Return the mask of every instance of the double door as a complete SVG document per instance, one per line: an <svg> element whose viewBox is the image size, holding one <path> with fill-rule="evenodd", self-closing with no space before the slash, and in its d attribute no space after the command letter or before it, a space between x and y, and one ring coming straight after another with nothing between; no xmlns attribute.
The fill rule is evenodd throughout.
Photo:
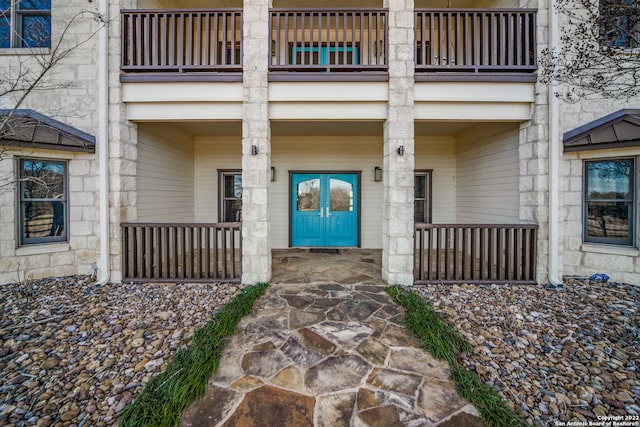
<svg viewBox="0 0 640 427"><path fill-rule="evenodd" d="M356 247L358 243L358 212L359 206L358 193L358 174L348 173L294 173L291 179L291 244L295 247Z"/></svg>

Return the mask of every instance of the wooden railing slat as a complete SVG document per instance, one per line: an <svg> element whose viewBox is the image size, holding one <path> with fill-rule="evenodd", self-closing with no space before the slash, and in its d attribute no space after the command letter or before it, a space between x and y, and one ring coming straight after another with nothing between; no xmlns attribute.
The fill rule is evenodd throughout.
<svg viewBox="0 0 640 427"><path fill-rule="evenodd" d="M242 243L240 223L208 223L186 224L162 223L122 223L123 247L122 269L124 280L140 282L161 281L173 282L192 281L239 281L241 277L241 251Z"/></svg>
<svg viewBox="0 0 640 427"><path fill-rule="evenodd" d="M414 281L418 283L534 283L535 279L537 226L532 224L415 224Z"/></svg>

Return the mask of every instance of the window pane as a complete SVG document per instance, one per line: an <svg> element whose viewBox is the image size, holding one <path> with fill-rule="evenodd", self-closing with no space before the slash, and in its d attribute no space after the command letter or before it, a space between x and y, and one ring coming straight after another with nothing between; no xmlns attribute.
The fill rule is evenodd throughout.
<svg viewBox="0 0 640 427"><path fill-rule="evenodd" d="M637 0L602 0L599 2L600 22L600 43L605 46L609 47L628 48L637 47L638 39L638 25L640 22Z"/></svg>
<svg viewBox="0 0 640 427"><path fill-rule="evenodd" d="M301 182L297 186L297 211L310 211L319 210L320 206L320 178L316 178Z"/></svg>
<svg viewBox="0 0 640 427"><path fill-rule="evenodd" d="M630 199L631 196L630 189L632 162L629 160L617 160L615 161L589 162L587 164L588 183L587 194L587 199Z"/></svg>
<svg viewBox="0 0 640 427"><path fill-rule="evenodd" d="M224 200L224 215L223 222L237 222L241 221L242 203L242 199L236 200Z"/></svg>
<svg viewBox="0 0 640 427"><path fill-rule="evenodd" d="M64 221L64 207L63 202L54 201L52 202L24 202L24 238L37 238L59 236L65 236Z"/></svg>
<svg viewBox="0 0 640 427"><path fill-rule="evenodd" d="M630 226L629 221L631 204L626 202L589 202L587 206L587 237L618 239L629 239Z"/></svg>
<svg viewBox="0 0 640 427"><path fill-rule="evenodd" d="M10 35L11 37L10 26L10 18L7 16L0 16L0 48L10 48L11 44Z"/></svg>
<svg viewBox="0 0 640 427"><path fill-rule="evenodd" d="M51 10L51 0L20 0L18 8L22 10Z"/></svg>
<svg viewBox="0 0 640 427"><path fill-rule="evenodd" d="M21 178L23 198L28 199L32 198L49 199L64 199L64 182L65 172L64 170L65 164L57 162L48 162L32 160L24 160L22 164Z"/></svg>
<svg viewBox="0 0 640 427"><path fill-rule="evenodd" d="M21 47L50 47L51 43L51 16L31 16L27 15L22 17L22 34Z"/></svg>
<svg viewBox="0 0 640 427"><path fill-rule="evenodd" d="M426 175L416 175L414 181L414 197L417 198L422 198L422 199L426 198L427 179Z"/></svg>
<svg viewBox="0 0 640 427"><path fill-rule="evenodd" d="M224 198L242 198L242 174L234 174L232 175L224 175Z"/></svg>
<svg viewBox="0 0 640 427"><path fill-rule="evenodd" d="M424 201L420 200L416 200L415 202L414 209L414 221L420 223L428 222L425 213L426 215L425 205Z"/></svg>
<svg viewBox="0 0 640 427"><path fill-rule="evenodd" d="M331 211L353 211L353 187L351 183L337 179L330 179L330 207Z"/></svg>

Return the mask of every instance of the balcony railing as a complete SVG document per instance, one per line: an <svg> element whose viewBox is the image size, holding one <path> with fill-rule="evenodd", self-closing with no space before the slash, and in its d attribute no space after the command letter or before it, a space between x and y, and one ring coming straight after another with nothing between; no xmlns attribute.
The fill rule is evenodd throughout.
<svg viewBox="0 0 640 427"><path fill-rule="evenodd" d="M352 10L348 9L272 9L270 21L271 45L270 71L291 71L306 72L321 71L325 72L348 71L383 71L387 69L387 12L383 9Z"/></svg>
<svg viewBox="0 0 640 427"><path fill-rule="evenodd" d="M536 14L534 10L520 9L425 9L415 11L416 45L416 72L454 71L465 72L531 72L537 69L536 54Z"/></svg>
<svg viewBox="0 0 640 427"><path fill-rule="evenodd" d="M536 243L537 225L521 224L512 225L494 224L486 225L464 224L415 224L414 280L417 284L436 283L493 283L534 284L536 271Z"/></svg>
<svg viewBox="0 0 640 427"><path fill-rule="evenodd" d="M126 10L122 12L122 59L121 70L127 72L173 72L212 71L242 71L242 10L200 10L182 9L180 10Z"/></svg>
<svg viewBox="0 0 640 427"><path fill-rule="evenodd" d="M123 240L122 259L123 281L138 282L237 282L241 280L241 223L191 224L144 223L122 223Z"/></svg>
<svg viewBox="0 0 640 427"><path fill-rule="evenodd" d="M415 57L417 77L447 72L474 73L489 72L512 73L533 72L537 69L536 48L536 11L527 9L420 9L415 11L416 43ZM162 73L182 74L199 72L231 75L242 71L242 9L190 9L160 10L126 10L122 12L122 71L129 74ZM277 9L270 9L269 29L271 36L270 44L269 67L272 74L296 72L357 72L385 73L388 68L388 15L386 9Z"/></svg>

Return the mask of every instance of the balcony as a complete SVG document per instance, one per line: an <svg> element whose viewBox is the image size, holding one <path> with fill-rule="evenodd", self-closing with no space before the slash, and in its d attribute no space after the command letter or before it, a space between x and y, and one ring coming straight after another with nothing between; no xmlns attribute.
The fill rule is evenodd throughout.
<svg viewBox="0 0 640 427"><path fill-rule="evenodd" d="M161 10L122 10L122 81L199 80L223 80L240 81L242 69L242 9L165 9ZM535 81L536 60L536 11L527 9L417 9L415 13L416 48L415 53L416 81L454 81L474 75L497 76L495 80ZM276 8L270 10L269 27L270 35L269 80L303 80L315 79L385 80L388 68L388 12L384 9L290 9Z"/></svg>
<svg viewBox="0 0 640 427"><path fill-rule="evenodd" d="M416 45L416 80L439 73L443 80L449 79L453 73L532 73L537 69L536 50L536 10L517 9L425 9L415 11ZM442 77L442 72L450 75Z"/></svg>
<svg viewBox="0 0 640 427"><path fill-rule="evenodd" d="M236 79L241 79L242 63L242 11L233 9L211 10L179 9L181 10L124 10L121 15L122 23L122 55L121 72L129 74L129 79L123 76L122 81L154 81L160 75L171 75L224 73L228 76L236 75ZM143 75L139 73L153 73Z"/></svg>
<svg viewBox="0 0 640 427"><path fill-rule="evenodd" d="M276 80L278 75L284 79L296 79L291 73L307 73L306 80L309 73L331 73L335 75L357 72L361 73L358 79L366 79L365 75L386 75L387 65L387 12L383 9L356 10L352 9L272 9L270 21L271 45L271 54L269 66L271 80Z"/></svg>

